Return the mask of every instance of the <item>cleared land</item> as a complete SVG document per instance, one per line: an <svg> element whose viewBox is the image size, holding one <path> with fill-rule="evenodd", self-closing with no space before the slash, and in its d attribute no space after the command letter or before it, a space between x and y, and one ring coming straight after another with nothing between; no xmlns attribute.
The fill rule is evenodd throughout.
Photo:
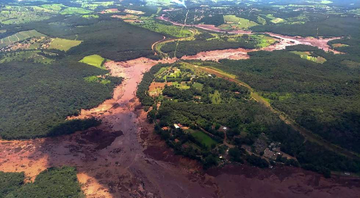
<svg viewBox="0 0 360 198"><path fill-rule="evenodd" d="M320 56L315 56L317 57L313 56L310 52L292 51L292 53L299 55L302 59L304 59L314 62L322 64L327 61L326 60L326 59Z"/></svg>
<svg viewBox="0 0 360 198"><path fill-rule="evenodd" d="M52 39L52 41L50 43L49 49L55 49L63 51L67 51L73 47L78 46L82 41L75 40L71 40L59 38L54 38L56 39Z"/></svg>
<svg viewBox="0 0 360 198"><path fill-rule="evenodd" d="M94 66L99 68L103 68L102 66L105 61L105 59L99 55L95 54L93 55L87 56L85 57L81 60L79 62Z"/></svg>
<svg viewBox="0 0 360 198"><path fill-rule="evenodd" d="M247 29L254 26L258 25L258 24L254 22L244 18L237 17L234 15L225 15L223 16L225 24L220 26L221 28L226 29Z"/></svg>
<svg viewBox="0 0 360 198"><path fill-rule="evenodd" d="M213 139L204 133L200 131L192 131L191 134L194 138L202 144L209 148L212 146L217 144Z"/></svg>

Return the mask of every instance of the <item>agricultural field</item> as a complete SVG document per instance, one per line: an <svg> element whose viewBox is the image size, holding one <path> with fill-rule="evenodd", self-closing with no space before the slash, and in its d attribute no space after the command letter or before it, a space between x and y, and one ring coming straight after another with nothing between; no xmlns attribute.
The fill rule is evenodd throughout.
<svg viewBox="0 0 360 198"><path fill-rule="evenodd" d="M7 46L16 42L22 41L30 38L37 37L45 37L45 35L40 33L35 30L28 30L30 31L25 31L19 32L13 35L0 39L0 48Z"/></svg>
<svg viewBox="0 0 360 198"><path fill-rule="evenodd" d="M85 8L72 7L68 7L64 9L59 12L59 14L64 15L68 15L81 14L79 15L85 14L85 15L93 12L91 10L83 9Z"/></svg>
<svg viewBox="0 0 360 198"><path fill-rule="evenodd" d="M39 8L16 6L6 6L3 8L1 8L0 13L0 24L4 24L8 25L15 24L21 24L36 21L40 21L48 19L52 17L52 14L50 13L39 11L39 9L45 9L43 8L37 7Z"/></svg>
<svg viewBox="0 0 360 198"><path fill-rule="evenodd" d="M93 66L104 69L103 67L102 67L104 63L107 60L105 59L99 55L95 54L93 55L87 56L85 57L81 60L79 62L87 64Z"/></svg>
<svg viewBox="0 0 360 198"><path fill-rule="evenodd" d="M317 63L324 64L322 63L326 62L326 59L320 56L316 56L316 57L311 54L311 52L303 51L294 51L290 52L298 55L303 59L304 59Z"/></svg>
<svg viewBox="0 0 360 198"><path fill-rule="evenodd" d="M82 41L75 40L71 40L59 38L54 38L56 39L51 39L51 43L50 41L48 49L56 49L61 51L65 51L65 52L72 48L77 46L80 45Z"/></svg>

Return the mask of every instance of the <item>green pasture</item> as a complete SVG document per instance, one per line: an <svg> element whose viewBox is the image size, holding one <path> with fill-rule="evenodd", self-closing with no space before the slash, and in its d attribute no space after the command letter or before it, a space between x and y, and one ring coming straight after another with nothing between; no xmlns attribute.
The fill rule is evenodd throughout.
<svg viewBox="0 0 360 198"><path fill-rule="evenodd" d="M81 60L79 62L87 64L93 66L104 69L103 66L102 68L104 61L105 63L105 59L99 55L95 54L93 55L87 56L85 57Z"/></svg>
<svg viewBox="0 0 360 198"><path fill-rule="evenodd" d="M218 143L206 134L203 132L199 131L187 130L192 132L189 133L198 141L202 144L206 146L207 148L211 148L212 146L217 144Z"/></svg>
<svg viewBox="0 0 360 198"><path fill-rule="evenodd" d="M75 40L71 40L59 38L54 38L50 43L49 49L55 49L63 51L67 51L73 47L80 45L82 41Z"/></svg>

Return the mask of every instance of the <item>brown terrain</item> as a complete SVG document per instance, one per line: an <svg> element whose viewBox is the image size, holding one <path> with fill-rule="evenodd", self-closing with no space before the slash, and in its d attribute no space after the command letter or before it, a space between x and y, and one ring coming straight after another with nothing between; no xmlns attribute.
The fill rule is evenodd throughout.
<svg viewBox="0 0 360 198"><path fill-rule="evenodd" d="M33 181L40 172L50 167L73 166L79 171L77 175L85 195L90 198L127 197L235 197L255 198L257 197L278 198L292 197L297 198L309 197L324 198L344 197L349 198L358 198L360 194L360 178L334 176L329 180L316 173L290 167L276 167L272 169L261 169L244 165L227 165L204 172L197 162L175 155L158 136L153 133L153 126L146 121L146 114L142 109L136 95L137 85L141 80L144 73L157 63L173 63L176 59L156 61L145 58L140 58L124 62L107 62L106 66L110 71L111 75L124 77L123 83L114 89L114 96L97 107L89 110L82 110L80 116L67 119L95 117L103 120L102 125L69 135L52 138L41 138L32 140L16 141L0 140L0 171L11 172L25 172L28 181ZM297 40L326 50L327 44L326 40L317 41L301 40ZM216 51L216 53L205 53L193 58L205 57L205 60L216 60L222 51ZM227 56L227 58L247 57L247 52L240 53ZM287 43L287 38L278 35L283 42ZM278 49L286 44L278 44L273 50Z"/></svg>
<svg viewBox="0 0 360 198"><path fill-rule="evenodd" d="M279 40L274 44L264 48L256 49L246 49L242 48L234 49L216 50L208 51L201 52L195 55L189 56L184 56L180 59L188 60L199 59L204 61L209 60L214 61L218 61L222 59L227 59L238 60L251 58L250 57L247 52L262 51L267 51L284 50L287 46L303 45L307 45L319 48L327 52L331 52L335 54L339 54L342 53L331 48L328 44L329 41L340 39L342 37L322 38L305 37L295 36L288 36L272 33L267 32L264 34L267 34L274 38L276 38ZM174 25L178 26L193 27L214 32L226 32L213 25L202 24L198 25L190 25L174 22L167 18L163 15L157 18L161 20L172 23ZM228 34L254 34L250 31L240 30L233 31L229 31ZM154 44L152 49L154 49L154 45L155 45L161 42L170 42L162 40L155 43Z"/></svg>
<svg viewBox="0 0 360 198"><path fill-rule="evenodd" d="M250 52L259 51L268 51L283 50L287 47L301 44L316 47L325 51L330 51L336 54L341 53L330 48L327 42L338 39L341 37L327 38L328 39L318 38L320 39L309 37L294 37L279 35L280 34L266 33L271 36L278 39L278 41L272 45L263 48L257 49L246 49L242 48L234 49L216 50L201 52L195 55L191 56L184 56L180 59L187 60L199 59L204 61L209 60L214 61L218 61L222 59L230 59L235 60L248 59L251 57L247 54Z"/></svg>

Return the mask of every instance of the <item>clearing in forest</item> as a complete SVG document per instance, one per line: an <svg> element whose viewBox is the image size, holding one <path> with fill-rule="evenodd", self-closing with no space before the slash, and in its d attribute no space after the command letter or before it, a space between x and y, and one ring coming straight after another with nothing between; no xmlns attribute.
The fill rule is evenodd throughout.
<svg viewBox="0 0 360 198"><path fill-rule="evenodd" d="M303 59L310 60L308 61L313 61L313 62L322 64L327 61L326 60L326 59L320 56L314 56L309 52L294 51L290 52L298 55Z"/></svg>
<svg viewBox="0 0 360 198"><path fill-rule="evenodd" d="M200 131L195 131L190 129L186 131L190 132L193 137L203 145L204 145L209 148L213 147L212 146L217 144L215 140L214 140L206 134L205 133Z"/></svg>
<svg viewBox="0 0 360 198"><path fill-rule="evenodd" d="M93 55L87 56L85 57L81 60L79 62L94 66L99 68L104 69L103 67L102 67L104 63L107 60L99 55L95 54Z"/></svg>
<svg viewBox="0 0 360 198"><path fill-rule="evenodd" d="M234 15L224 15L223 17L226 24L219 26L223 29L247 29L254 26L258 25L257 23L244 18L241 18Z"/></svg>
<svg viewBox="0 0 360 198"><path fill-rule="evenodd" d="M52 41L50 43L49 49L55 49L63 51L67 51L73 47L78 46L82 41L75 40L71 40L59 38L54 38L56 39L52 39Z"/></svg>

